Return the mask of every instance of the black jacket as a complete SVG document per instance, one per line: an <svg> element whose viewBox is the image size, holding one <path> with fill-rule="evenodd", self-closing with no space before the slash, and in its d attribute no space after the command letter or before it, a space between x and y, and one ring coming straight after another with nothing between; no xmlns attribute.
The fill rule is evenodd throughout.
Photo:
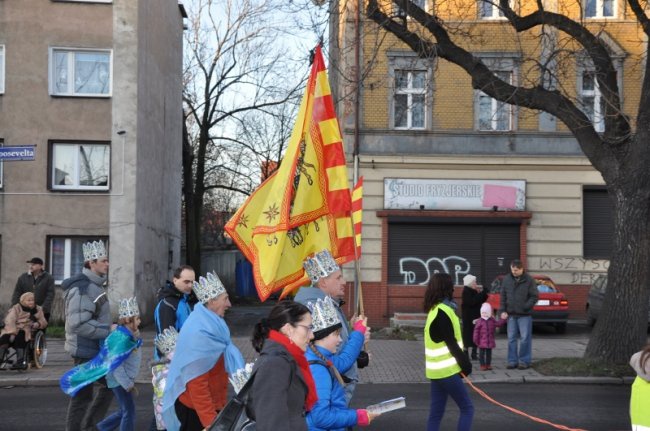
<svg viewBox="0 0 650 431"><path fill-rule="evenodd" d="M511 273L503 277L502 284L500 302L500 312L504 311L513 316L521 316L530 315L534 306L538 299L538 294L537 285L534 279L528 273L524 273L519 277L515 279Z"/></svg>
<svg viewBox="0 0 650 431"><path fill-rule="evenodd" d="M161 333L166 328L176 326L177 315L176 312L179 302L184 294L175 288L175 287L170 281L166 281L165 286L161 287L158 293L158 302L160 306L157 313L158 324L156 329L157 333ZM189 296L188 302L189 303L191 310L198 301L193 292Z"/></svg>
<svg viewBox="0 0 650 431"><path fill-rule="evenodd" d="M308 429L305 415L304 406L308 391L308 387L298 366L291 354L280 343L267 339L264 344L260 357L255 363L254 368L256 372L250 394L249 412L256 421L256 431L304 431Z"/></svg>
<svg viewBox="0 0 650 431"><path fill-rule="evenodd" d="M33 292L35 296L35 302L43 308L43 312L47 314L50 313L55 293L54 288L54 279L49 273L42 271L40 275L35 279L31 273L24 273L18 278L12 297L12 305L19 303L20 296L27 292Z"/></svg>
<svg viewBox="0 0 650 431"><path fill-rule="evenodd" d="M463 343L466 349L469 347L475 347L473 340L473 332L474 326L473 321L480 317L480 309L482 304L487 301L488 295L486 290L484 288L480 293L471 287L465 286L462 293L462 303L461 307L462 315L462 329Z"/></svg>

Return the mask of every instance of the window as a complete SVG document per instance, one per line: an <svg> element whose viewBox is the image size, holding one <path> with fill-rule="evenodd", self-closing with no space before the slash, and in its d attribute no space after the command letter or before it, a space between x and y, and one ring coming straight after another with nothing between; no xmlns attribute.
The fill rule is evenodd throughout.
<svg viewBox="0 0 650 431"><path fill-rule="evenodd" d="M426 107L425 107L427 72L426 70L394 70L395 77L394 86L395 90L394 101L394 128L415 129L421 129L425 127L425 119Z"/></svg>
<svg viewBox="0 0 650 431"><path fill-rule="evenodd" d="M0 94L4 94L4 90L5 86L4 84L5 78L5 52L4 45L0 45Z"/></svg>
<svg viewBox="0 0 650 431"><path fill-rule="evenodd" d="M593 124L596 131L599 132L604 132L605 127L604 122L604 112L605 112L602 95L598 87L598 83L596 79L595 72L587 70L582 72L580 88L580 101L582 109L585 114Z"/></svg>
<svg viewBox="0 0 650 431"><path fill-rule="evenodd" d="M615 0L586 0L585 5L585 16L588 18L610 18L615 16L615 12L616 6Z"/></svg>
<svg viewBox="0 0 650 431"><path fill-rule="evenodd" d="M105 142L97 143L86 142L82 143L50 142L50 170L49 187L53 190L109 190L110 158L110 144Z"/></svg>
<svg viewBox="0 0 650 431"><path fill-rule="evenodd" d="M482 92L479 92L478 99L478 129L486 131L505 131L512 130L512 120L513 114L512 105L494 99ZM496 71L495 74L502 80L511 84L513 75L512 71Z"/></svg>
<svg viewBox="0 0 650 431"><path fill-rule="evenodd" d="M50 48L50 94L68 96L84 96L107 97L111 95L112 54L111 50L75 50Z"/></svg>
<svg viewBox="0 0 650 431"><path fill-rule="evenodd" d="M49 257L50 266L49 271L57 284L77 273L81 272L84 263L82 246L85 242L102 240L105 244L108 251L108 237L104 236L98 237L76 237L48 237Z"/></svg>
<svg viewBox="0 0 650 431"><path fill-rule="evenodd" d="M478 0L478 14L480 19L506 19L502 10L499 6L499 0ZM514 6L514 0L510 0L509 4L512 9Z"/></svg>
<svg viewBox="0 0 650 431"><path fill-rule="evenodd" d="M613 216L612 205L606 188L602 186L585 186L583 190L583 257L586 259L609 259L611 255L611 250L613 238L613 229L614 225Z"/></svg>
<svg viewBox="0 0 650 431"><path fill-rule="evenodd" d="M406 17L407 15L406 11L400 7L401 6L393 2L393 9L395 16L400 17ZM426 11L426 0L411 0L412 2L413 3L422 9Z"/></svg>

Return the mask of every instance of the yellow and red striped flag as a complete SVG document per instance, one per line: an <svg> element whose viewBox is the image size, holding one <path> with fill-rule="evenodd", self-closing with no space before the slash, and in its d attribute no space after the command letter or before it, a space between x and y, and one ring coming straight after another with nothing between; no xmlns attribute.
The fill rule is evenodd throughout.
<svg viewBox="0 0 650 431"><path fill-rule="evenodd" d="M278 168L255 191L238 210L225 226L227 232L253 266L253 274L259 298L264 300L277 290L284 289L282 296L300 286L310 284L301 264L307 256L328 248L340 265L354 259L354 235L350 220L351 198L342 139L321 51L319 46L315 51L314 60L299 112L285 155Z"/></svg>
<svg viewBox="0 0 650 431"><path fill-rule="evenodd" d="M360 177L353 189L352 196L352 219L354 230L356 253L358 259L361 255L361 244L362 222L362 206L363 184L363 177Z"/></svg>

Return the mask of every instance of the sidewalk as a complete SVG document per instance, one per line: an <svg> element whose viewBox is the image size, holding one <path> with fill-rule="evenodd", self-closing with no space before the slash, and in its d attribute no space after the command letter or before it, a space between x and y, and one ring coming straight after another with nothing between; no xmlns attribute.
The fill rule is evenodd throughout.
<svg viewBox="0 0 650 431"><path fill-rule="evenodd" d="M422 341L380 340L371 340L369 344L371 355L370 366L360 370L360 383L424 383L428 381L424 374L424 347ZM478 361L473 361L474 371L470 377L472 381L479 384L484 383L582 383L612 384L631 383L631 378L554 377L542 375L532 369L524 370L506 370L505 361L507 347L505 336L498 336L497 347L493 352L492 371L479 371ZM72 366L72 361L63 348L64 340L49 338L48 343L47 362L43 369L32 369L24 372L12 371L0 371L0 386L57 386L61 375ZM557 337L537 336L533 334L533 360L555 357L582 357L588 341L588 334L568 335ZM151 383L151 374L147 358L152 357L154 332L150 327L142 331L143 342L143 360L137 383ZM250 343L250 337L238 335L233 338L235 344L239 347L247 362L253 361L257 356Z"/></svg>

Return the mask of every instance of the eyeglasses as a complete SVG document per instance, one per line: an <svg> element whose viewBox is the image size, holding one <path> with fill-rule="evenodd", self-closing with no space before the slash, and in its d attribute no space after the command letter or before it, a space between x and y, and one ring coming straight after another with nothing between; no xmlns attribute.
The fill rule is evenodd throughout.
<svg viewBox="0 0 650 431"><path fill-rule="evenodd" d="M314 326L313 324L309 325L296 324L293 326L299 326L304 328L307 329L308 332L313 332L314 328Z"/></svg>

